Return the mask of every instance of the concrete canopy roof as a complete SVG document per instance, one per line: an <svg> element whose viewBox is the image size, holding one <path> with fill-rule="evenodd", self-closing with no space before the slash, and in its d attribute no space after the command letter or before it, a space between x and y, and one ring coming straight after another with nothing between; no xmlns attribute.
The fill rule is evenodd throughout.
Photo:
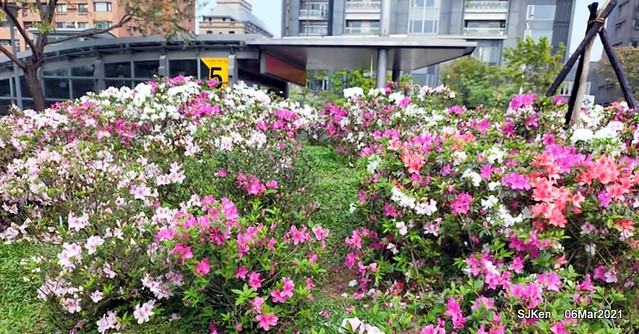
<svg viewBox="0 0 639 334"><path fill-rule="evenodd" d="M377 50L384 48L389 49L388 69L397 69L408 71L436 64L471 54L475 48L476 44L461 37L447 36L443 38L436 36L417 36L398 35L389 37L369 36L338 36L316 37L289 37L278 39L263 38L247 41L247 45L257 46L268 53L304 68L312 70L331 69L370 69L371 62L376 63Z"/></svg>

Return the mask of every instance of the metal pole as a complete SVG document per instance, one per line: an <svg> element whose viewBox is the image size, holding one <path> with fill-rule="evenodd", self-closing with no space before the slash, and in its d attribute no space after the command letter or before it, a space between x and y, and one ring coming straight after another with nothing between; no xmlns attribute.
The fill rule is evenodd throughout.
<svg viewBox="0 0 639 334"><path fill-rule="evenodd" d="M386 84L386 75L388 66L388 49L378 49L377 74L377 88L383 88ZM390 33L391 0L382 0L381 3L380 28L380 37L388 37Z"/></svg>
<svg viewBox="0 0 639 334"><path fill-rule="evenodd" d="M378 49L377 52L377 88L383 88L386 84L386 71L388 68L388 49ZM382 0L382 11L380 15L379 24L379 37L388 37L390 34L390 22L391 4L391 0Z"/></svg>
<svg viewBox="0 0 639 334"><path fill-rule="evenodd" d="M17 63L13 62L14 85L16 94L16 103L19 109L23 110L22 92L21 90L20 77L18 72L19 70ZM13 57L17 59L17 49L15 41L14 25L13 21L10 21L11 25L10 26L10 37Z"/></svg>
<svg viewBox="0 0 639 334"><path fill-rule="evenodd" d="M388 57L388 49L378 49L377 74L377 78L376 80L377 88L382 88L386 85L386 81Z"/></svg>

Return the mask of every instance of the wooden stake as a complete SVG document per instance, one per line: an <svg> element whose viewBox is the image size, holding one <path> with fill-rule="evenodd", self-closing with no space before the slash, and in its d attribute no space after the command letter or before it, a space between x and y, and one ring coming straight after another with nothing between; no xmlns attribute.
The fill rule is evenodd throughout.
<svg viewBox="0 0 639 334"><path fill-rule="evenodd" d="M629 107L634 110L637 111L636 105L631 88L622 70L621 64L614 51L610 43L607 33L605 28L599 32L602 43L605 51L607 55L614 70L621 87L625 99Z"/></svg>

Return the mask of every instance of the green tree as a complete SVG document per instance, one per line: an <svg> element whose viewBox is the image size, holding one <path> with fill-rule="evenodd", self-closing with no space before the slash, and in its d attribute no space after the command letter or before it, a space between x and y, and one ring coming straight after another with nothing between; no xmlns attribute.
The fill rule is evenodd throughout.
<svg viewBox="0 0 639 334"><path fill-rule="evenodd" d="M184 21L194 16L195 0L176 1L168 0L123 0L118 2L121 15L118 21L107 27L98 27L84 30L62 38L53 40L47 37L55 33L55 12L59 4L68 4L71 0L28 0L0 0L0 24L14 26L32 54L24 59L15 58L9 48L0 45L0 54L6 56L22 70L24 74L25 81L33 97L36 110L44 110L46 106L43 90L37 76L38 69L43 65L45 46L61 43L80 38L103 34L126 25L133 25L144 34L163 34L169 37L186 32ZM28 13L32 13L41 19L32 25L38 31L34 36L20 17Z"/></svg>
<svg viewBox="0 0 639 334"><path fill-rule="evenodd" d="M524 39L518 38L516 48L504 48L505 75L513 85L521 88L524 93L533 93L542 94L546 92L557 76L562 67L561 60L565 51L564 45L560 44L557 49L557 52L553 54L553 47L545 36L538 41L536 41L529 36Z"/></svg>
<svg viewBox="0 0 639 334"><path fill-rule="evenodd" d="M440 72L441 82L457 93L457 102L468 107L487 106L498 106L503 100L504 93L509 93L511 90L507 90L506 79L503 75L503 69L497 66L487 64L479 59L471 57L464 57L455 60L442 66Z"/></svg>
<svg viewBox="0 0 639 334"><path fill-rule="evenodd" d="M538 42L529 37L523 39L518 39L516 48L504 48L504 67L489 65L475 58L469 57L457 59L441 67L441 81L458 94L458 101L468 107L484 106L493 107L503 106L509 101L510 97L518 92L543 94L552 83L561 69L560 61L566 48L562 44L557 48L557 52L553 54L553 46L549 43L547 38L541 38Z"/></svg>
<svg viewBox="0 0 639 334"><path fill-rule="evenodd" d="M614 47L614 51L621 64L622 70L632 90L635 100L639 95L639 48L628 46ZM620 86L611 64L607 56L603 57L597 68L597 72L602 76L606 84L613 84L619 95L618 97L621 98L621 94Z"/></svg>

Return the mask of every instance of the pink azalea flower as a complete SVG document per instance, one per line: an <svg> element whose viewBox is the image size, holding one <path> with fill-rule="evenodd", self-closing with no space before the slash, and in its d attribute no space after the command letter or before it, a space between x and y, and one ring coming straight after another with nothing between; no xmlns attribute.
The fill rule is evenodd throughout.
<svg viewBox="0 0 639 334"><path fill-rule="evenodd" d="M591 279L589 274L587 274L585 280L581 283L576 286L576 289L580 291L587 291L592 292L596 291L596 289L591 283Z"/></svg>
<svg viewBox="0 0 639 334"><path fill-rule="evenodd" d="M75 313L79 313L81 310L80 299L70 298L66 298L62 300L62 305L65 311L71 314Z"/></svg>
<svg viewBox="0 0 639 334"><path fill-rule="evenodd" d="M567 334L566 328L563 322L562 321L558 321L560 322L555 323L550 329L553 334Z"/></svg>
<svg viewBox="0 0 639 334"><path fill-rule="evenodd" d="M285 303L287 299L283 294L281 290L279 289L277 289L271 292L272 301L275 303Z"/></svg>
<svg viewBox="0 0 639 334"><path fill-rule="evenodd" d="M182 261L182 265L184 265L186 259L192 258L194 256L190 247L180 243L178 243L178 245L177 243L172 251L172 254L177 255L179 255Z"/></svg>
<svg viewBox="0 0 639 334"><path fill-rule="evenodd" d="M101 291L97 290L90 295L90 296L92 300L94 303L98 303L99 301L103 299L103 295Z"/></svg>
<svg viewBox="0 0 639 334"><path fill-rule="evenodd" d="M274 326L277 324L278 318L278 317L273 314L266 315L260 314L256 315L256 319L259 323L258 322L259 327L266 331L269 331L270 327L270 326Z"/></svg>
<svg viewBox="0 0 639 334"><path fill-rule="evenodd" d="M453 298L449 298L447 302L447 309L445 315L450 316L453 323L453 329L459 329L464 327L466 320L463 316L459 303Z"/></svg>
<svg viewBox="0 0 639 334"><path fill-rule="evenodd" d="M242 280L246 279L246 275L248 274L248 270L246 268L242 267L235 270L235 277L237 278L244 279Z"/></svg>
<svg viewBox="0 0 639 334"><path fill-rule="evenodd" d="M102 318L96 322L97 328L99 333L104 334L107 330L112 329L118 329L119 327L117 320L116 314L114 311L110 311L102 317Z"/></svg>
<svg viewBox="0 0 639 334"><path fill-rule="evenodd" d="M265 279L260 279L260 273L255 272L251 272L249 276L249 278L248 285L253 288L257 291L262 285L262 283L264 280Z"/></svg>
<svg viewBox="0 0 639 334"><path fill-rule="evenodd" d="M325 239L328 235L330 231L329 229L325 229L321 226L316 226L312 228L312 230L315 236L315 238L319 241L325 240Z"/></svg>
<svg viewBox="0 0 639 334"><path fill-rule="evenodd" d="M208 259L209 258L203 258L195 267L195 269L198 275L203 276L210 272L210 263Z"/></svg>
<svg viewBox="0 0 639 334"><path fill-rule="evenodd" d="M87 213L83 213L81 217L76 217L72 214L74 213L69 213L68 219L68 223L69 229L74 229L72 230L78 231L88 226L88 222L89 218Z"/></svg>
<svg viewBox="0 0 639 334"><path fill-rule="evenodd" d="M97 248L98 247L104 244L104 239L103 239L99 236L92 236L87 239L87 241L84 247L88 250L88 254L90 255L96 252Z"/></svg>
<svg viewBox="0 0 639 334"><path fill-rule="evenodd" d="M258 313L262 313L261 305L265 302L263 298L259 297L257 297L252 300L252 304L253 310L257 312Z"/></svg>
<svg viewBox="0 0 639 334"><path fill-rule="evenodd" d="M135 308L133 315L135 319L136 319L138 324L141 324L149 321L150 316L154 316L152 315L156 314L152 311L155 303L154 299L148 302L141 305L139 304L136 305Z"/></svg>

